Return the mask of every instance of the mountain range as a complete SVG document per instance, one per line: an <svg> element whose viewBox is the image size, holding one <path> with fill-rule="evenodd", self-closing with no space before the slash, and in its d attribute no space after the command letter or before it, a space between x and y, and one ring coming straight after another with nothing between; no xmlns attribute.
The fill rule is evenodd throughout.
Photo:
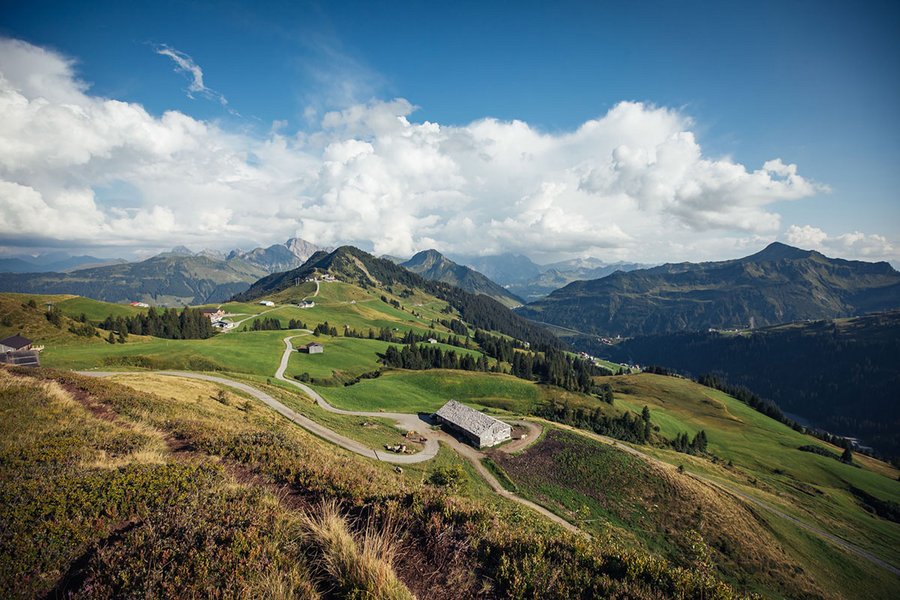
<svg viewBox="0 0 900 600"><path fill-rule="evenodd" d="M169 252L138 262L83 269L68 273L12 273L0 274L0 291L43 294L73 294L110 302L141 301L156 305L179 306L185 304L199 304L222 301L243 290L267 272L260 267L239 259L223 260L200 254L189 255Z"/></svg>
<svg viewBox="0 0 900 600"><path fill-rule="evenodd" d="M505 253L496 255L478 256L450 256L455 262L470 267L499 284L516 297L531 301L537 300L566 285L575 281L601 278L616 271L629 271L651 266L646 264L623 262L609 263L593 257L578 258L540 265L523 255Z"/></svg>
<svg viewBox="0 0 900 600"><path fill-rule="evenodd" d="M65 252L52 252L36 255L17 255L0 258L0 273L27 273L50 272L67 272L79 269L125 263L125 259L111 258L102 258L86 255L72 256Z"/></svg>
<svg viewBox="0 0 900 600"><path fill-rule="evenodd" d="M746 258L716 262L670 264L627 272L620 271L599 279L574 282L518 310L524 317L592 334L633 336L697 330L759 327L792 321L850 316L900 307L900 274L887 262L872 263L829 258L815 251L802 250L777 242Z"/></svg>
<svg viewBox="0 0 900 600"><path fill-rule="evenodd" d="M317 248L304 240L293 238L284 243L245 252L236 249L226 256L218 251L205 249L195 253L183 246L139 262L123 263L63 272L0 273L0 291L49 294L75 294L110 302L144 301L151 304L172 306L221 302L251 286L254 282L270 273L290 270L304 263Z"/></svg>

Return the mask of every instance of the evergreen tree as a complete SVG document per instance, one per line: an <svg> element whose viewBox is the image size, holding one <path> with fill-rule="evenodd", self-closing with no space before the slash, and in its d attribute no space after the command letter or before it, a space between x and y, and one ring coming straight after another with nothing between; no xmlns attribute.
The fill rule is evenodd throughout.
<svg viewBox="0 0 900 600"><path fill-rule="evenodd" d="M853 462L853 454L851 449L849 445L846 446L840 460L845 463L850 464Z"/></svg>

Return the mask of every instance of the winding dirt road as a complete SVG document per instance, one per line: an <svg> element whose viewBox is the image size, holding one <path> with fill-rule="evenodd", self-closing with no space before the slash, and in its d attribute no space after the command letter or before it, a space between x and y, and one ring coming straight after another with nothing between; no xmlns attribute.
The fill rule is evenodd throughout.
<svg viewBox="0 0 900 600"><path fill-rule="evenodd" d="M432 424L418 415L402 413L347 411L333 407L311 388L299 382L283 377L293 348L290 340L310 333L284 338L285 348L280 365L275 374L276 378L298 388L325 410L338 414L375 418L393 419L403 429L416 431L424 435L427 439L423 450L415 454L397 454L375 450L357 441L346 437L298 413L263 391L244 383L219 376L180 371L156 371L155 374L207 381L234 388L254 397L285 417L323 439L357 454L392 464L411 464L432 460L440 448L439 441L444 443L468 460L496 494L529 508L570 532L582 535L590 536L571 523L543 507L505 489L481 461L485 455L476 449L461 442L440 430L432 430ZM537 439L541 428L533 423L519 421L534 433L527 443L520 443L507 451L520 450ZM96 377L105 377L127 374L135 372L81 371L79 374Z"/></svg>
<svg viewBox="0 0 900 600"><path fill-rule="evenodd" d="M283 338L285 346L275 378L297 388L314 401L324 410L337 414L373 418L393 419L401 429L415 431L423 435L427 440L422 451L414 454L397 454L375 450L357 441L342 435L292 410L268 394L249 385L223 377L183 371L157 371L158 374L208 381L235 388L256 398L282 415L319 437L357 454L392 464L412 464L427 461L435 457L439 449L439 442L443 442L469 461L496 494L531 509L571 532L588 536L586 532L544 507L506 490L482 462L485 454L440 430L433 429L427 415L417 415L406 413L350 411L334 407L309 386L283 376L294 348L290 340L312 334L308 332ZM766 502L724 483L696 474L687 475L767 511L869 562L900 577L900 570L872 553L828 532L807 523ZM555 423L553 425L608 444L653 463L672 467L666 463L637 449L605 436ZM536 441L541 431L541 426L531 421L514 421L530 429L528 441L501 445L501 451L519 452ZM102 377L126 374L122 372L81 371L83 375Z"/></svg>

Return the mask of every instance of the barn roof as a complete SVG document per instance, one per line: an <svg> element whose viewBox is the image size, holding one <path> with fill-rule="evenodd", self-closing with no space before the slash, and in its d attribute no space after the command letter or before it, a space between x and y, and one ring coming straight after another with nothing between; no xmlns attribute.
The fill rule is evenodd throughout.
<svg viewBox="0 0 900 600"><path fill-rule="evenodd" d="M17 350L25 347L33 343L32 341L20 335L16 335L0 340L0 345L1 345L13 348Z"/></svg>
<svg viewBox="0 0 900 600"><path fill-rule="evenodd" d="M498 424L506 425L500 421L481 412L460 403L454 400L450 400L434 414L448 422L477 436L494 426Z"/></svg>

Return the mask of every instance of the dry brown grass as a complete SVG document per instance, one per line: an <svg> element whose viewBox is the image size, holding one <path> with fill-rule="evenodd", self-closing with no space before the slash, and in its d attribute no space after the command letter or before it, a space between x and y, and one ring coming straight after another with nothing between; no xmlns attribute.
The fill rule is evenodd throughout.
<svg viewBox="0 0 900 600"><path fill-rule="evenodd" d="M314 563L321 572L320 576L330 579L336 587L336 592L345 598L358 599L408 600L414 597L397 576L392 566L397 538L396 531L389 525L377 529L372 523L367 524L362 534L353 535L346 519L334 502L325 502L301 516L302 538L318 557Z"/></svg>

